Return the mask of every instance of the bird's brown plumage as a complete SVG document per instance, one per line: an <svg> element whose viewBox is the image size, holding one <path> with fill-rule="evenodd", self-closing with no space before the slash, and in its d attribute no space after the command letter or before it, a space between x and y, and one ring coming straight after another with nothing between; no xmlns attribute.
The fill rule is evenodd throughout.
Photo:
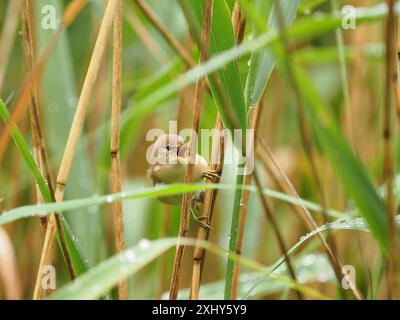
<svg viewBox="0 0 400 320"><path fill-rule="evenodd" d="M152 154L154 162L147 171L148 178L152 181L154 185L159 184L184 183L185 179L186 169L189 162L189 142L185 143L181 136L172 134L166 134L159 137L152 147L151 156ZM193 182L198 182L202 181L204 173L208 170L208 165L206 160L200 155L196 153L195 161ZM161 201L170 204L180 204L182 196L172 196L170 197L164 197L160 198Z"/></svg>

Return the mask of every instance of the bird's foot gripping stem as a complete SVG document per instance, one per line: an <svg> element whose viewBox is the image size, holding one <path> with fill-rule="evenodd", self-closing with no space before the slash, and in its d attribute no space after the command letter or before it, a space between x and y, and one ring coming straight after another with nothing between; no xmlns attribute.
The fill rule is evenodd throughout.
<svg viewBox="0 0 400 320"><path fill-rule="evenodd" d="M197 216L194 212L192 208L191 210L190 210L195 221L201 226L206 229L212 230L212 226L208 223L208 218L204 216Z"/></svg>
<svg viewBox="0 0 400 320"><path fill-rule="evenodd" d="M213 170L208 170L204 172L203 177L204 178L210 180L212 183L216 183L220 181L221 177L221 171Z"/></svg>

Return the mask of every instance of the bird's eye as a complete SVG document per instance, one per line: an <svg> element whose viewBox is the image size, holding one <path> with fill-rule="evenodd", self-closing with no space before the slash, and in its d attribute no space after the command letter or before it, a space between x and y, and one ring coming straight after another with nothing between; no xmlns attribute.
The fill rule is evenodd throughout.
<svg viewBox="0 0 400 320"><path fill-rule="evenodd" d="M171 151L172 149L171 145L167 145L166 147L167 151Z"/></svg>

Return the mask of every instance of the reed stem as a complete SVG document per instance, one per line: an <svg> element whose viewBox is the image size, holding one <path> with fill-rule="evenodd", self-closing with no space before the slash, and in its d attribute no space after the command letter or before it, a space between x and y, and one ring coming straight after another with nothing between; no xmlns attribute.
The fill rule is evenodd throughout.
<svg viewBox="0 0 400 320"><path fill-rule="evenodd" d="M121 83L122 79L122 0L117 0L117 8L114 17L114 30L113 53L113 75L112 98L111 127L111 141L110 145L112 176L112 193L118 193L122 191L121 182L120 149L120 128L121 106L121 93L122 87ZM115 237L115 247L117 253L121 253L124 249L124 228L122 206L121 200L113 203L114 211ZM121 279L118 286L119 298L121 300L128 300L128 286L127 279Z"/></svg>
<svg viewBox="0 0 400 320"><path fill-rule="evenodd" d="M72 163L75 154L76 148L82 129L92 93L94 88L94 84L98 73L103 55L108 43L108 37L112 28L114 19L114 14L116 10L117 0L110 0L107 5L106 9L89 66L83 86L81 94L73 121L62 161L60 167L57 179L54 197L55 201L59 202L63 201L64 193ZM51 263L52 258L52 254L57 227L55 216L50 216L48 223L38 272L35 287L35 296L37 299L40 295L42 278L42 271L44 266Z"/></svg>
<svg viewBox="0 0 400 320"><path fill-rule="evenodd" d="M200 225L197 234L197 241L194 249L193 260L192 282L191 285L190 298L193 300L199 300L199 295L200 285L206 251L200 246L201 241L208 240L210 232L210 228L207 228L205 225L212 227L212 221L217 193L217 190L212 190L210 189L205 191L204 201L201 210L200 216L206 224L204 225ZM218 173L220 177L222 173L224 161L224 147L223 124L220 116L218 113L217 116L213 138L211 161L209 167L210 170ZM208 183L220 183L220 178L214 181L207 180Z"/></svg>
<svg viewBox="0 0 400 320"><path fill-rule="evenodd" d="M198 136L200 122L200 118L206 84L206 79L203 77L197 80L194 102L194 113L192 129L192 133L190 141L189 158L189 163L186 170L185 183L189 184L193 181L195 158L196 160ZM205 3L201 36L200 57L200 63L204 63L208 57L211 27L213 0L206 0ZM180 274L182 267L182 263L184 252L184 245L178 244L176 251L171 282L169 300L176 300L178 295ZM184 194L183 199L181 213L181 218L179 230L179 238L183 238L187 236L189 224L191 203L192 195L190 194Z"/></svg>

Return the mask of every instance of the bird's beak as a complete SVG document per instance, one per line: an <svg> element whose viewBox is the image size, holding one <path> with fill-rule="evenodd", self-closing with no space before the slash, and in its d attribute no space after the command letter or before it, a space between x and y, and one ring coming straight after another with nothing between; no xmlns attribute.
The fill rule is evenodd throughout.
<svg viewBox="0 0 400 320"><path fill-rule="evenodd" d="M184 144L179 148L178 153L178 157L180 157L184 158L188 156L189 156L189 154L190 142L188 142Z"/></svg>

